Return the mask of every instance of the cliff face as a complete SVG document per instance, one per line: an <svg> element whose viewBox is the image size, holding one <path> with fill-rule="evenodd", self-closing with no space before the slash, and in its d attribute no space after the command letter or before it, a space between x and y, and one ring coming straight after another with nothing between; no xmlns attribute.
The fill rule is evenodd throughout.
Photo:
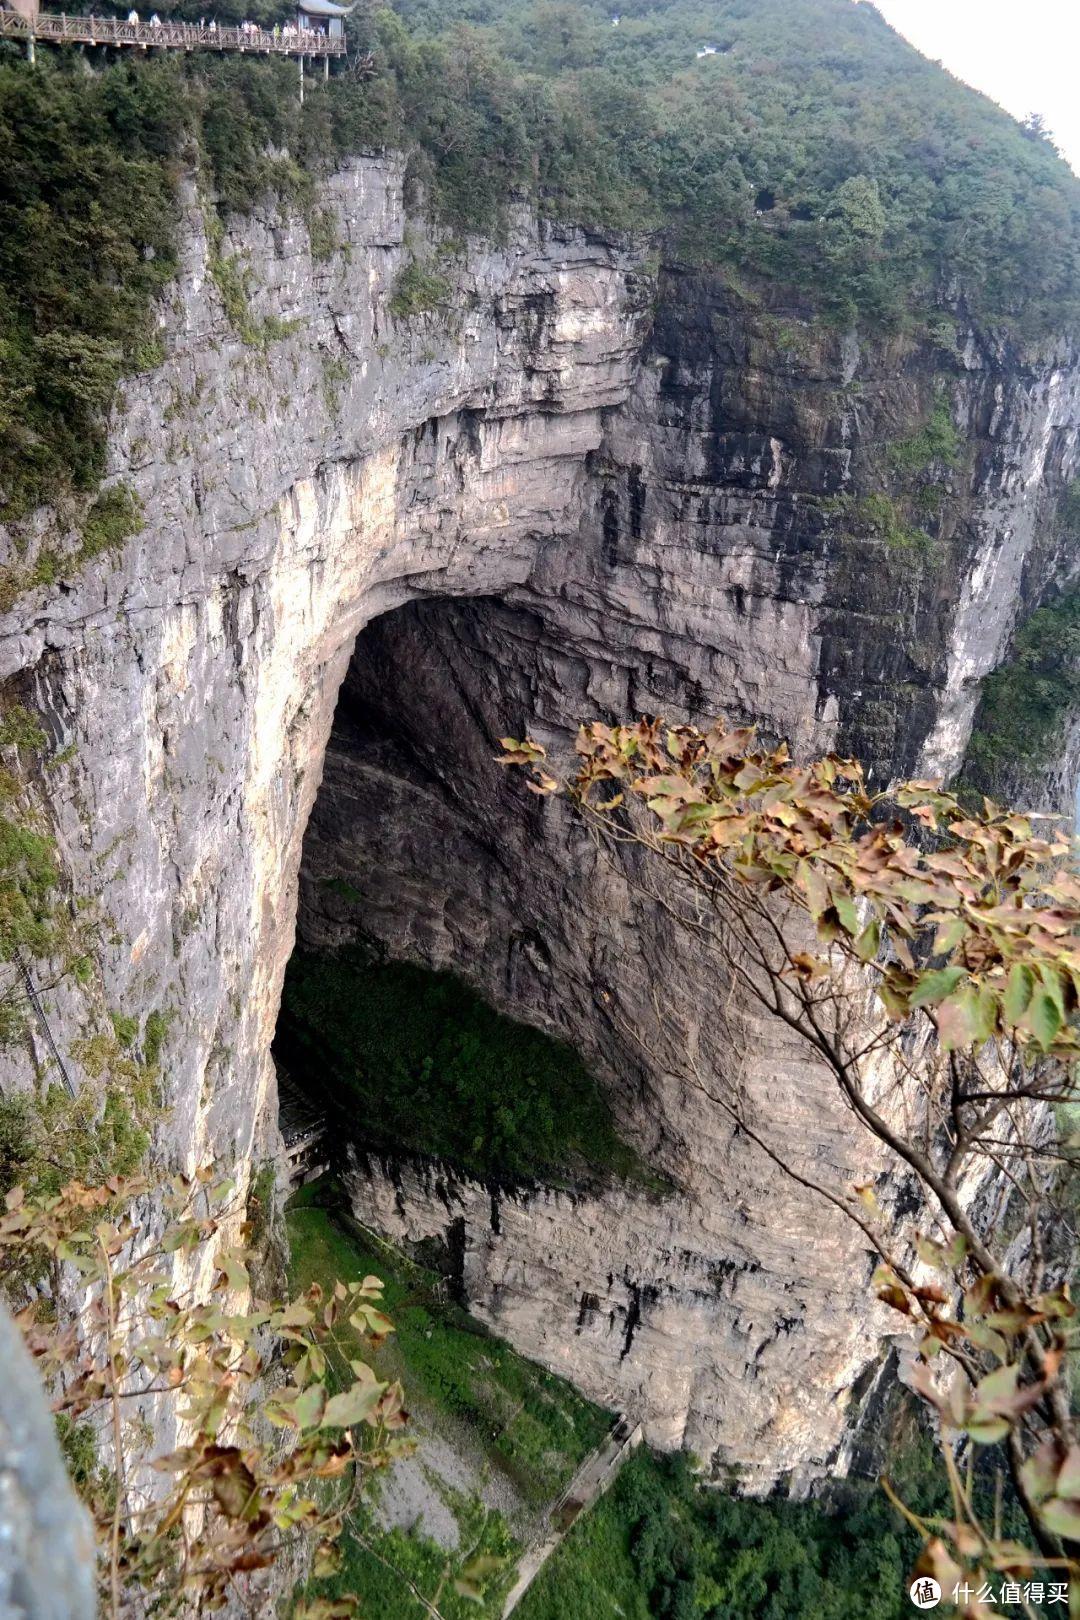
<svg viewBox="0 0 1080 1620"><path fill-rule="evenodd" d="M848 1178L880 1169L813 1066L743 1011L720 1021L716 968L635 892L634 874L606 868L558 805L538 805L491 765L492 736L526 728L558 749L580 718L647 711L754 718L804 752L837 744L861 751L879 773L953 770L961 759L980 677L1006 645L1021 579L1036 597L1052 565L1035 542L1076 461L1080 368L1068 347L1021 355L956 325L938 347L901 338L872 344L736 298L715 279L650 271L642 250L518 218L504 247L443 245L405 218L399 162L371 156L324 187L338 248L314 261L304 226L256 214L212 247L191 197L181 277L164 316L167 362L129 387L113 428L110 473L139 493L148 522L122 555L17 601L0 626L0 675L42 716L56 750L45 786L71 888L112 924L93 993L66 985L49 995L53 1030L67 1047L106 1012L173 1014L162 1058L171 1108L163 1146L188 1166L216 1155L250 1166L275 1145L271 1039L295 922L301 843L327 765L305 852L301 923L309 942L337 942L362 925L399 951L467 973L506 1009L571 1035L608 1085L621 1127L676 1184L671 1197L624 1190L497 1196L416 1166L356 1168L357 1208L395 1234L452 1233L470 1303L520 1347L645 1420L655 1442L690 1447L754 1485L822 1463L838 1442L850 1389L873 1348L865 1256L848 1231L734 1133L704 1091L727 1087L792 1162ZM934 485L929 544L864 500L886 480L902 504ZM239 334L220 297L222 255L250 265L249 305ZM401 275L418 258L446 284L435 309L406 312ZM919 460L918 432L944 409L958 450ZM431 756L430 734L453 738L461 776L447 782ZM25 1052L5 1058L4 1086L26 1076ZM688 1049L706 1090L678 1076ZM328 756L338 690L350 671Z"/></svg>

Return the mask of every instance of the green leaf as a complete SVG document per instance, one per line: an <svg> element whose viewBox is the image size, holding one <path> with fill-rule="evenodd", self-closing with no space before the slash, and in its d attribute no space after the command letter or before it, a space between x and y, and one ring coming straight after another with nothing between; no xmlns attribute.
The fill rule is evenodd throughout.
<svg viewBox="0 0 1080 1620"><path fill-rule="evenodd" d="M1035 1302L1036 1308L1051 1318L1070 1318L1076 1315L1076 1306L1069 1296L1067 1284L1061 1284L1051 1292L1040 1295Z"/></svg>
<svg viewBox="0 0 1080 1620"><path fill-rule="evenodd" d="M1013 1363L994 1370L979 1381L974 1393L974 1400L979 1410L991 1413L1010 1412L1015 1399L1020 1368Z"/></svg>
<svg viewBox="0 0 1080 1620"><path fill-rule="evenodd" d="M850 897L833 891L833 903L841 924L848 935L854 937L860 933L858 907Z"/></svg>
<svg viewBox="0 0 1080 1620"><path fill-rule="evenodd" d="M981 1046L992 1037L995 1029L997 1008L994 993L988 987L971 985L963 993L967 1007L973 1041Z"/></svg>
<svg viewBox="0 0 1080 1620"><path fill-rule="evenodd" d="M1007 1023L1015 1025L1020 1021L1030 1002L1034 987L1034 973L1030 967L1022 963L1016 963L1010 971L1007 986L1003 1000L1003 1017Z"/></svg>
<svg viewBox="0 0 1080 1620"><path fill-rule="evenodd" d="M1011 1401L1017 1391L1017 1380L1020 1375L1020 1370L1016 1365L1007 1367L997 1367L976 1383L975 1392L975 1404L989 1411L1007 1411Z"/></svg>
<svg viewBox="0 0 1080 1620"><path fill-rule="evenodd" d="M1026 1490L1036 1504L1043 1502L1055 1492L1058 1467L1058 1447L1052 1439L1044 1442L1022 1465L1021 1476Z"/></svg>
<svg viewBox="0 0 1080 1620"><path fill-rule="evenodd" d="M1038 976L1042 988L1053 1002L1058 1012L1061 1024L1066 1021L1066 1009L1060 976L1055 968L1044 962L1040 962L1038 969Z"/></svg>
<svg viewBox="0 0 1080 1620"><path fill-rule="evenodd" d="M1033 995L1024 1017L1024 1022L1043 1051L1049 1051L1063 1023L1056 999L1044 989L1039 989Z"/></svg>
<svg viewBox="0 0 1080 1620"><path fill-rule="evenodd" d="M940 969L930 970L921 974L917 984L909 997L912 1007L931 1006L941 1002L953 992L960 981L966 977L967 970L961 966L948 966Z"/></svg>
<svg viewBox="0 0 1080 1620"><path fill-rule="evenodd" d="M879 920L875 918L869 922L856 939L854 948L857 956L864 962L872 961L879 951L881 926Z"/></svg>
<svg viewBox="0 0 1080 1620"><path fill-rule="evenodd" d="M245 1290L249 1287L250 1279L246 1268L239 1257L239 1251L224 1250L217 1257L218 1264L225 1276L229 1287L238 1291Z"/></svg>
<svg viewBox="0 0 1080 1620"><path fill-rule="evenodd" d="M948 1253L942 1245L934 1240L920 1235L916 1240L916 1246L918 1254L923 1261L934 1269L941 1270L949 1270L949 1262Z"/></svg>
<svg viewBox="0 0 1080 1620"><path fill-rule="evenodd" d="M995 1330L984 1323L972 1322L965 1324L966 1336L978 1347L988 1351L1003 1361L1007 1359L1009 1352L1006 1340Z"/></svg>

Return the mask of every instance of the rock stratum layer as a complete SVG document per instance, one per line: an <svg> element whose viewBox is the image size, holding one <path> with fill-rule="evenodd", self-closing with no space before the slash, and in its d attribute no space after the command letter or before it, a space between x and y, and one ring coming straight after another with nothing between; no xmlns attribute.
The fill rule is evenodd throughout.
<svg viewBox="0 0 1080 1620"><path fill-rule="evenodd" d="M27 791L47 800L72 893L110 922L94 985L50 991L47 1013L62 1049L101 1025L105 1010L172 1015L162 1057L170 1112L161 1147L187 1166L217 1156L248 1167L275 1149L272 1038L294 928L304 832L323 781L305 855L301 924L309 942L338 943L362 924L401 953L463 972L504 1008L573 1038L607 1086L621 1129L675 1184L669 1197L627 1189L497 1194L423 1166L356 1164L356 1207L396 1236L452 1235L471 1307L527 1352L644 1421L652 1441L689 1447L754 1488L808 1477L837 1451L853 1389L876 1346L864 1251L838 1219L774 1170L704 1094L725 1087L796 1166L862 1179L882 1169L812 1065L744 1013L734 1042L717 1021L717 970L596 853L560 807L533 801L491 765L493 736L526 728L559 749L579 719L653 712L756 720L804 753L834 745L860 751L881 781L896 772L950 773L960 764L981 678L1003 654L1018 613L1070 569L1050 520L1076 464L1080 369L1067 342L1024 352L948 313L939 340L857 338L737 295L718 278L653 267L642 248L517 217L504 245L455 248L405 213L402 163L379 155L358 160L322 188L340 247L315 261L304 225L256 212L212 246L191 193L181 274L162 313L165 365L128 385L112 429L109 476L137 490L147 524L122 552L17 601L0 625L0 678L43 718L55 761ZM881 521L864 499L885 486L908 505L933 485L928 542ZM400 274L416 257L435 263L448 290L435 309L400 314ZM251 267L244 336L230 325L212 270L221 254ZM957 454L910 473L912 439L943 408L957 429ZM8 1055L4 1083L26 1082L25 1052ZM433 734L460 760L450 779L431 748ZM689 1050L706 1090L678 1078ZM886 1171L881 1195L901 1199L904 1188Z"/></svg>

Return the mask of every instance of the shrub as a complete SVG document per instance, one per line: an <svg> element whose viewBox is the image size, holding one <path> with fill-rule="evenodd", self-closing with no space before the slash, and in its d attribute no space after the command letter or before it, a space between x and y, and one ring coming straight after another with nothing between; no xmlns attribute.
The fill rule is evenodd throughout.
<svg viewBox="0 0 1080 1620"><path fill-rule="evenodd" d="M412 260L398 273L388 307L396 317L406 319L436 310L449 298L450 286L445 279L425 269L416 260Z"/></svg>
<svg viewBox="0 0 1080 1620"><path fill-rule="evenodd" d="M140 532L143 527L142 505L136 493L128 486L122 483L110 487L99 495L90 508L83 527L81 543L77 555L78 563L92 559L107 552L121 549L128 539Z"/></svg>

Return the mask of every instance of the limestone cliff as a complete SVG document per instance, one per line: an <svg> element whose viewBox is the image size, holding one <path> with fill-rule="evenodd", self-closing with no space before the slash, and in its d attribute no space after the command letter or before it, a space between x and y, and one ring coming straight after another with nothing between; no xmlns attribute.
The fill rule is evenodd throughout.
<svg viewBox="0 0 1080 1620"><path fill-rule="evenodd" d="M836 1448L852 1386L874 1347L864 1256L847 1231L772 1170L664 1060L665 1046L690 1049L711 1084L733 1087L796 1161L866 1175L877 1168L820 1076L768 1031L745 1019L735 1048L715 1022L716 974L554 808L530 803L491 766L492 735L526 726L558 747L580 717L648 710L754 718L804 752L836 743L863 752L877 771L952 771L961 759L980 678L1005 647L1024 570L1036 598L1051 568L1037 536L1077 461L1080 367L1068 342L1022 351L945 310L936 341L843 335L677 267L658 271L646 248L516 217L506 243L455 245L405 213L401 162L370 155L325 184L337 248L315 258L304 225L264 211L210 241L193 190L187 199L182 273L162 314L166 363L129 385L112 427L109 477L136 489L148 521L123 554L17 600L0 625L0 674L42 718L54 746L47 796L71 889L111 922L96 985L50 993L52 1026L67 1047L107 1008L172 1015L163 1055L171 1110L162 1149L187 1165L217 1155L249 1167L276 1142L270 1042L296 917L302 840L328 760L306 856L301 925L311 941L341 940L358 922L400 951L463 971L505 1008L572 1036L609 1087L620 1125L675 1182L674 1194L526 1191L504 1198L417 1166L356 1169L356 1203L395 1234L457 1231L470 1303L518 1345L642 1418L658 1444L688 1446L760 1488L781 1472L809 1473ZM227 314L216 269L235 254L252 269L242 330ZM433 265L445 289L427 309L401 296L403 271ZM424 750L432 726L459 745L461 779L445 782ZM923 457L919 432L944 410L957 452ZM897 519L932 485L922 539ZM335 704L362 628L379 620L357 649L328 758ZM3 1083L26 1083L26 1053L7 1054ZM321 881L346 876L361 905Z"/></svg>

